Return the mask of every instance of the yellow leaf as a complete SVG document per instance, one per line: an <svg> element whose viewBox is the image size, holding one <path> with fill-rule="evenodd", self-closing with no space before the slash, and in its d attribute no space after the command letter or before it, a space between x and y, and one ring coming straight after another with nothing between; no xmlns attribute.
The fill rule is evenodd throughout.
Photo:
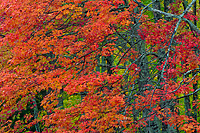
<svg viewBox="0 0 200 133"><path fill-rule="evenodd" d="M63 13L64 15L69 14L69 9L68 11L67 9L63 11Z"/></svg>
<svg viewBox="0 0 200 133"><path fill-rule="evenodd" d="M56 19L61 19L63 15L61 14L60 14L56 16Z"/></svg>

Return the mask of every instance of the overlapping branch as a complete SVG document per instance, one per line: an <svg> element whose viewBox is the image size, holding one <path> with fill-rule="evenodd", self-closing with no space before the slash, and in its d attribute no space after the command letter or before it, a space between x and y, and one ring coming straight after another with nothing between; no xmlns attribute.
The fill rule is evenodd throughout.
<svg viewBox="0 0 200 133"><path fill-rule="evenodd" d="M200 35L200 31L197 26L196 26L189 20L185 18L182 17L184 16L187 11L188 13L188 11L196 1L197 0L193 0L187 7L181 15L177 15L169 13L164 12L160 10L152 8L153 7L149 7L150 4L146 6L145 5L141 3L136 0L133 1L135 2L139 5L150 11L154 12L159 13L168 17L173 18L178 18L180 21L180 19L184 21L189 25L191 30L196 32L198 37Z"/></svg>

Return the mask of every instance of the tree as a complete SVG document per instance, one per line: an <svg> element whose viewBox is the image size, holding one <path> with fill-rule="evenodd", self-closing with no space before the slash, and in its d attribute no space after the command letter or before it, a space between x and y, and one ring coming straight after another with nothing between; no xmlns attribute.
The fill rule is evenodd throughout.
<svg viewBox="0 0 200 133"><path fill-rule="evenodd" d="M181 131L192 132L199 132L200 128L197 111L199 107L198 91L200 90L198 82L200 69L199 70L200 60L199 56L200 42L199 37L200 33L198 19L199 4L196 0L188 1L180 1L164 0L163 4L157 0L153 1L120 0L116 1L83 1L79 0L75 1L49 0L44 1L32 0L27 1L17 0L5 0L1 2L0 13L0 33L1 37L0 42L1 50L8 51L0 57L6 62L1 66L0 73L0 102L1 132L23 132L27 131L34 132L141 132L177 132ZM62 102L70 96L76 98L81 97L76 104L70 104L70 102ZM193 101L190 100L193 95ZM185 107L185 111L181 110Z"/></svg>

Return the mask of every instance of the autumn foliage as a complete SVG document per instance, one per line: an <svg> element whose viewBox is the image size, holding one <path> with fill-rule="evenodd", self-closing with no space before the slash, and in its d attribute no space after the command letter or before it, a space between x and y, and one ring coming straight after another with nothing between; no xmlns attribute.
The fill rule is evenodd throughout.
<svg viewBox="0 0 200 133"><path fill-rule="evenodd" d="M148 6L143 1L129 0L53 0L2 0L0 4L0 125L0 132L161 132L176 132L180 131L193 132L200 132L200 121L198 113L200 106L200 102L198 92L200 90L198 82L200 79L200 61L199 52L200 48L199 11L199 2L189 0L187 5L180 0L170 1L167 6L165 2L162 8L158 8L159 2L154 2Z"/></svg>

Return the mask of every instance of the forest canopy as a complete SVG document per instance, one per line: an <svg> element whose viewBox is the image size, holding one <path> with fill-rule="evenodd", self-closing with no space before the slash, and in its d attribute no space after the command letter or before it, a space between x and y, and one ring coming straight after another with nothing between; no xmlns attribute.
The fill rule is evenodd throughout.
<svg viewBox="0 0 200 133"><path fill-rule="evenodd" d="M122 133L131 132L147 133L156 132L161 133L178 132L200 132L200 98L199 94L200 86L199 82L200 78L200 4L200 0L2 0L0 3L0 132L81 132L98 132L107 133L115 132Z"/></svg>

